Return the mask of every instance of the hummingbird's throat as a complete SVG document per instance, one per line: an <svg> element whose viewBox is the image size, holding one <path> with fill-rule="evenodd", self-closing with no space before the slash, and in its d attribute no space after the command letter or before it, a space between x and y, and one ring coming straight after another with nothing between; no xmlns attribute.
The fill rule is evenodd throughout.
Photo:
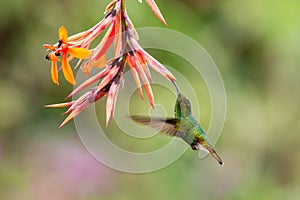
<svg viewBox="0 0 300 200"><path fill-rule="evenodd" d="M208 153L211 153L199 143L197 142L192 142L191 145L190 145L193 150L200 150L204 151Z"/></svg>

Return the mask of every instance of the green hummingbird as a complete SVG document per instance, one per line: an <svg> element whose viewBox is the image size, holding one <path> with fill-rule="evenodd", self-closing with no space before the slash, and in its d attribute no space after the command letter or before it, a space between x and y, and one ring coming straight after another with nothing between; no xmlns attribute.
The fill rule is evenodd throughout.
<svg viewBox="0 0 300 200"><path fill-rule="evenodd" d="M191 110L191 105L189 99L182 95L175 82L173 82L176 88L178 93L174 111L176 117L172 118L165 118L167 119L159 118L152 118L141 116L131 116L132 120L145 125L148 125L153 128L159 129L163 133L170 136L180 137L181 138L190 145L193 150L197 150L201 149L209 153L217 160L220 165L222 165L225 163L223 161L217 153L213 146L210 142L208 137L199 122L193 117Z"/></svg>

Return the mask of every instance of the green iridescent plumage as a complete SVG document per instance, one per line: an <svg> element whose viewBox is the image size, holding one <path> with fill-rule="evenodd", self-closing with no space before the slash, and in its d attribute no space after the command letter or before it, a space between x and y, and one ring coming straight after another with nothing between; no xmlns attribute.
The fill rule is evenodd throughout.
<svg viewBox="0 0 300 200"><path fill-rule="evenodd" d="M135 121L141 123L160 130L160 132L170 136L174 136L182 138L186 142L190 145L193 150L197 150L201 149L209 153L217 160L220 165L223 165L224 163L213 147L208 138L200 123L196 120L192 114L191 109L191 105L189 99L182 95L176 84L174 83L176 87L178 94L175 106L174 114L175 112L175 118L169 118L165 119L161 118L152 118L141 116L130 116Z"/></svg>

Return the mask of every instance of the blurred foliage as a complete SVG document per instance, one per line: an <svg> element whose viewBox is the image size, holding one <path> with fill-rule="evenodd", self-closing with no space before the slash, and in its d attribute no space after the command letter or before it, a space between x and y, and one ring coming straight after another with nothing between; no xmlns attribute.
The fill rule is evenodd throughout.
<svg viewBox="0 0 300 200"><path fill-rule="evenodd" d="M271 199L299 199L300 171L299 148L300 114L300 75L299 71L300 51L299 1L260 0L246 1L229 0L225 1L207 0L200 1L190 0L156 1L164 15L170 29L179 31L195 39L206 49L218 66L225 83L228 101L226 122L220 139L216 147L225 160L225 167L220 167L210 157L199 161L194 152L188 151L178 160L167 168L151 173L138 175L121 173L110 169L97 162L83 149L72 123L60 130L56 129L63 119L60 115L61 110L44 109L43 105L62 101L72 88L63 80L58 88L50 81L50 63L44 59L45 53L42 44L55 42L57 38L57 29L63 23L72 34L86 29L101 19L104 8L109 1L92 0L88 1L71 0L61 1L5 0L0 2L0 141L0 198L8 200L13 199L146 199ZM145 3L140 4L135 0L127 0L128 12L136 27L162 26ZM189 82L195 87L203 114L201 120L207 128L210 116L209 100L205 86L193 79ZM177 60L171 55L166 55L159 51L150 51L157 59L179 70L186 62ZM170 105L170 99L161 97L159 91L154 87L154 93L161 105ZM104 121L104 105L102 101L97 105L100 121ZM113 134L117 127L112 123L111 139L118 139ZM162 137L157 143L163 146L168 139ZM139 105L137 109L146 109ZM172 106L168 112L172 114ZM206 97L202 98L202 92Z"/></svg>

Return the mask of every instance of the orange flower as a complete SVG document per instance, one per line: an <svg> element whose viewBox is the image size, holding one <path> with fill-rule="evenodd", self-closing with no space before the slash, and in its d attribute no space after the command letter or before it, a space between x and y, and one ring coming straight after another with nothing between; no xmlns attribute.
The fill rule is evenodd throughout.
<svg viewBox="0 0 300 200"><path fill-rule="evenodd" d="M51 74L53 82L58 85L58 76L57 61L61 61L57 57L61 55L61 60L62 64L61 66L64 76L67 81L73 85L75 85L75 81L72 69L69 63L69 62L73 57L81 59L85 59L89 57L90 53L87 49L83 48L77 47L74 45L68 43L68 35L67 31L63 25L59 29L58 33L59 37L59 42L56 44L52 46L53 45L44 45L44 47L50 50L53 50L47 56L48 59L52 61ZM70 54L70 57L68 57L68 54Z"/></svg>
<svg viewBox="0 0 300 200"><path fill-rule="evenodd" d="M154 0L146 0L146 2L151 9L153 13L157 16L162 23L167 26L167 24L164 18L159 9Z"/></svg>

